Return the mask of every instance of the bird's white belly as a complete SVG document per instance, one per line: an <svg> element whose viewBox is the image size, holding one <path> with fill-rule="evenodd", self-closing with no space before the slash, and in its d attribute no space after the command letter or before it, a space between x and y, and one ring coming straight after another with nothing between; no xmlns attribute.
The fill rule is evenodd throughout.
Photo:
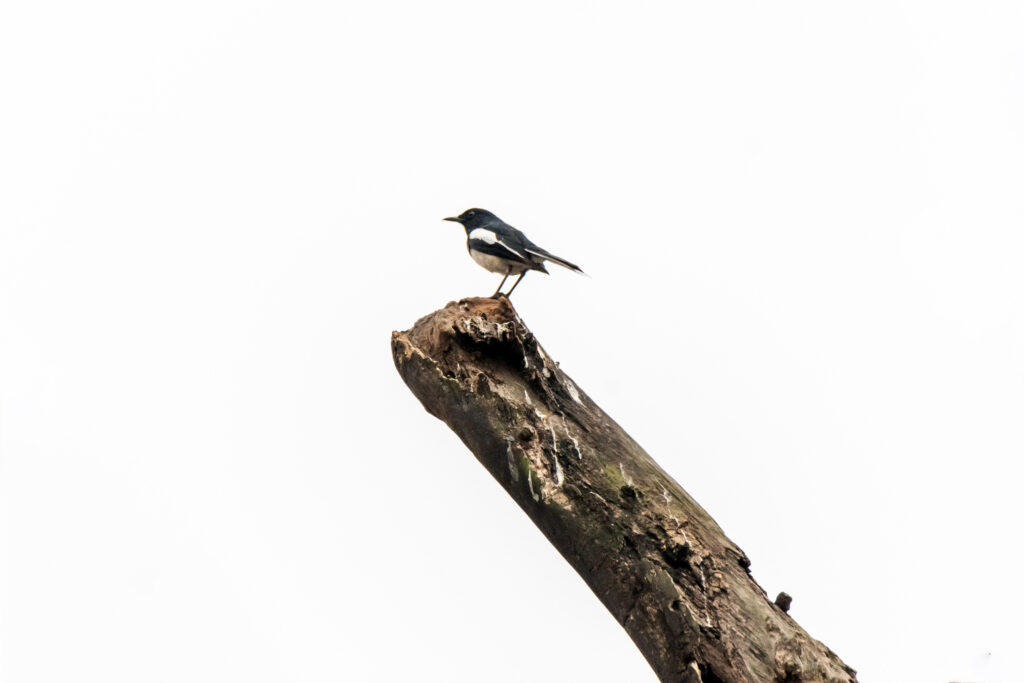
<svg viewBox="0 0 1024 683"><path fill-rule="evenodd" d="M519 274L527 270L526 266L495 256L482 253L471 249L469 253L475 262L490 272L499 273L504 275L509 274Z"/></svg>

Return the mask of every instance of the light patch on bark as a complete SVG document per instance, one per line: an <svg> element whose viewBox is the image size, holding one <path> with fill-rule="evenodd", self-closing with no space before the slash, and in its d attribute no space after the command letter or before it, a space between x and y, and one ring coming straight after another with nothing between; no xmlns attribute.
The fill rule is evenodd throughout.
<svg viewBox="0 0 1024 683"><path fill-rule="evenodd" d="M508 464L511 480L518 483L519 475L518 471L515 466L514 455L512 449L512 439L507 439L507 454Z"/></svg>
<svg viewBox="0 0 1024 683"><path fill-rule="evenodd" d="M583 405L578 389L575 385L571 380L566 380L566 387L572 399L578 404Z"/></svg>
<svg viewBox="0 0 1024 683"><path fill-rule="evenodd" d="M576 438L567 432L568 436L572 442L577 454L578 459L582 461L582 453L579 447L579 444Z"/></svg>
<svg viewBox="0 0 1024 683"><path fill-rule="evenodd" d="M528 469L527 476L528 484L530 493L532 497L535 502L539 502L540 496L535 492L532 481L532 471Z"/></svg>
<svg viewBox="0 0 1024 683"><path fill-rule="evenodd" d="M672 500L668 491L664 486L665 485L660 485L662 490L662 494L666 504L671 504L671 500Z"/></svg>

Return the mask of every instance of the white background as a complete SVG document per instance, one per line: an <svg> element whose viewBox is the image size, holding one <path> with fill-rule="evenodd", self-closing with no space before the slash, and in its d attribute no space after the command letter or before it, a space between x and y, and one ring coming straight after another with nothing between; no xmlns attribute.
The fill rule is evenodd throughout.
<svg viewBox="0 0 1024 683"><path fill-rule="evenodd" d="M593 275L530 275L512 297L523 317L561 365L703 504L753 560L752 573L769 594L791 592L793 617L870 681L1019 681L1024 373L1024 193L1024 7L1018 2L534 3L12 2L0 8L0 673L2 681L654 681L651 671L619 626L448 429L425 413L395 374L388 335L457 297L489 294L498 281L467 258L461 227L439 220L475 205L490 209Z"/></svg>

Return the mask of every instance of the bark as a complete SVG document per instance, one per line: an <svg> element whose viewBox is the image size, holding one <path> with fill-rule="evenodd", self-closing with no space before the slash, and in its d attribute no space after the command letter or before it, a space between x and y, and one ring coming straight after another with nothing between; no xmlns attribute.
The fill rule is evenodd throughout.
<svg viewBox="0 0 1024 683"><path fill-rule="evenodd" d="M627 632L661 680L693 682L856 681L855 672L774 604L749 574L750 560L723 532L712 518L550 359L506 299L468 299L452 303L418 321L411 330L392 334L392 351L399 374L429 413L447 423L578 573Z"/></svg>

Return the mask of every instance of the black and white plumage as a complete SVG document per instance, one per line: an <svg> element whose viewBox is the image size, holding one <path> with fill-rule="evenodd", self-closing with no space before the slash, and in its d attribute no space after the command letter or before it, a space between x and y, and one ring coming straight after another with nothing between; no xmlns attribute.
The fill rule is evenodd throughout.
<svg viewBox="0 0 1024 683"><path fill-rule="evenodd" d="M509 275L520 275L505 297L509 296L530 269L548 273L543 262L550 261L573 271L583 273L578 266L560 257L554 255L530 241L522 232L507 224L491 212L474 207L455 217L448 217L443 220L461 223L467 234L467 248L470 255L477 264L491 272L503 274L503 279L492 297L498 297Z"/></svg>

